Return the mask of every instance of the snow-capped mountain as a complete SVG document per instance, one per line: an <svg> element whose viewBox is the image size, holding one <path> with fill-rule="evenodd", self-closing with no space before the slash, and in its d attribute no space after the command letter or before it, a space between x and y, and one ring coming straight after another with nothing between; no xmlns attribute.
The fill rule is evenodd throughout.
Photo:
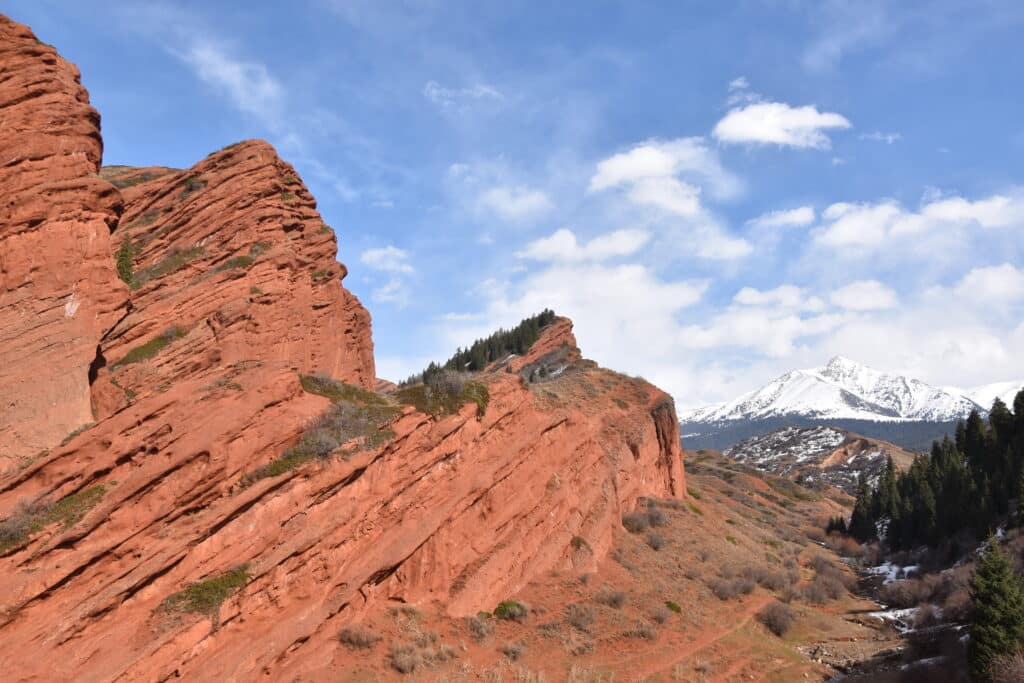
<svg viewBox="0 0 1024 683"><path fill-rule="evenodd" d="M764 386L729 402L685 412L681 416L682 423L703 423L739 420L753 420L793 416L819 420L842 419L898 422L905 421L950 422L965 416L980 405L958 392L934 387L918 380L898 375L890 375L837 355L822 367L789 372Z"/></svg>
<svg viewBox="0 0 1024 683"><path fill-rule="evenodd" d="M985 409L991 408L996 398L1001 399L1012 411L1016 394L1024 388L1024 380L1019 381L999 382L960 391L963 395Z"/></svg>

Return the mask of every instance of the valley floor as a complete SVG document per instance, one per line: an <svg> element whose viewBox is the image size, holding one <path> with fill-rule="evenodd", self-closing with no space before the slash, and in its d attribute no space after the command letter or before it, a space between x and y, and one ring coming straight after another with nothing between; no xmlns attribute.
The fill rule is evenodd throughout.
<svg viewBox="0 0 1024 683"><path fill-rule="evenodd" d="M868 614L880 606L844 590L836 600L813 593L820 574L839 570L850 587L857 579L835 554L810 538L817 519L837 512L840 503L779 478L758 473L712 454L690 456L687 463L690 496L684 501L656 501L627 524L638 532L619 531L612 551L593 573L550 572L510 598L529 607L521 621L490 618L453 619L442 616L443 605L395 605L387 612L368 616L362 625L375 641L370 647L346 646L322 673L327 680L373 681L403 678L396 668L411 668L406 679L453 681L770 681L826 681L859 662L902 649L902 637L891 627ZM767 606L781 600L787 602L796 620L781 638L769 631L758 617ZM494 605L479 605L481 611L494 610ZM656 522L646 529L642 518Z"/></svg>

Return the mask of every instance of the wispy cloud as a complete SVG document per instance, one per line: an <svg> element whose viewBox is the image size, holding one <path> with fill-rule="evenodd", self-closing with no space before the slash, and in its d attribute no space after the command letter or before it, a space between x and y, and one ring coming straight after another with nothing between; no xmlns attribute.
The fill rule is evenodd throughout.
<svg viewBox="0 0 1024 683"><path fill-rule="evenodd" d="M858 136L858 139L877 142L882 142L888 145L890 145L901 140L903 136L899 133L885 133L878 131L873 131L871 132L862 134Z"/></svg>
<svg viewBox="0 0 1024 683"><path fill-rule="evenodd" d="M500 186L486 189L479 196L477 200L477 207L483 213L495 214L503 220L515 222L531 218L544 213L552 208L552 203L545 193L539 190L523 186Z"/></svg>
<svg viewBox="0 0 1024 683"><path fill-rule="evenodd" d="M412 273L414 269L409 262L409 253L392 245L365 250L360 256L360 262L375 270L394 273Z"/></svg>
<svg viewBox="0 0 1024 683"><path fill-rule="evenodd" d="M277 122L284 90L264 65L258 62L241 60L230 56L221 46L210 40L199 38L184 50L172 53L193 69L200 80L225 95L237 108L246 113L268 121Z"/></svg>
<svg viewBox="0 0 1024 683"><path fill-rule="evenodd" d="M803 206L797 208L771 211L748 221L749 226L763 228L773 228L811 225L815 219L815 212L812 206Z"/></svg>
<svg viewBox="0 0 1024 683"><path fill-rule="evenodd" d="M431 80L424 85L423 92L424 97L440 107L449 109L461 107L472 101L500 101L504 99L504 95L493 86L481 83L466 87L458 88L452 88L441 86L438 82Z"/></svg>

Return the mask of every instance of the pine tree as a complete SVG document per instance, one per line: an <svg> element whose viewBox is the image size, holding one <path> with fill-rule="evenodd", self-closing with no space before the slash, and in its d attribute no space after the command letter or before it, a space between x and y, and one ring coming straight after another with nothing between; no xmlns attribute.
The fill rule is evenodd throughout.
<svg viewBox="0 0 1024 683"><path fill-rule="evenodd" d="M873 511L873 496L863 471L859 475L855 503L848 529L850 534L861 543L875 539L877 533Z"/></svg>
<svg viewBox="0 0 1024 683"><path fill-rule="evenodd" d="M974 619L968 651L968 656L972 677L979 681L989 680L989 670L993 661L998 657L1015 652L1024 645L1024 583L1014 571L1009 560L1003 552L995 538L991 538L972 578L970 592L974 613Z"/></svg>

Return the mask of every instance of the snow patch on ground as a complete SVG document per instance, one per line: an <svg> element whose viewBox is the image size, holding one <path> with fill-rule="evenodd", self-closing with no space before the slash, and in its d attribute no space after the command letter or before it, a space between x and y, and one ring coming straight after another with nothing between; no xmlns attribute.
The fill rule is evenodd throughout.
<svg viewBox="0 0 1024 683"><path fill-rule="evenodd" d="M908 578L919 569L918 565L900 566L887 561L880 565L863 570L865 574L884 577L883 583L888 584L898 580Z"/></svg>

